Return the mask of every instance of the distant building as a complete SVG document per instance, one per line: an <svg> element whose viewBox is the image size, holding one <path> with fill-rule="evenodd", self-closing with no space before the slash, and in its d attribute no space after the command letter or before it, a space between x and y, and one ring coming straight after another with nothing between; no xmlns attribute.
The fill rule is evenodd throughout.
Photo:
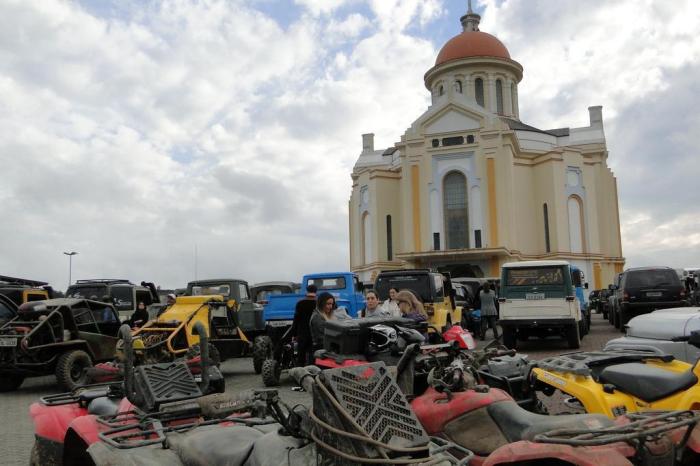
<svg viewBox="0 0 700 466"><path fill-rule="evenodd" d="M352 172L353 185L349 208L351 270L358 272L363 280L372 280L379 270L402 268L430 268L452 272L453 276L498 276L502 263L519 260L564 259L584 270L591 288L604 288L623 267L616 180L608 166L601 106L589 107L590 126L541 130L523 123L519 118L518 87L524 68L511 58L507 49L496 37L478 30L480 17L470 9L461 19L463 32L449 40L441 49L434 65L424 76L425 87L431 92L432 103L391 148L376 150L372 134L363 134L363 148Z"/></svg>

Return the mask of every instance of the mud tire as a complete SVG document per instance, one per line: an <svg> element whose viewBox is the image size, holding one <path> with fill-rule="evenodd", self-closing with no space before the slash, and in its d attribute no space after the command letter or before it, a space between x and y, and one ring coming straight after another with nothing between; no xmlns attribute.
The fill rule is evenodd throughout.
<svg viewBox="0 0 700 466"><path fill-rule="evenodd" d="M579 331L579 326L576 324L572 324L567 330L566 335L569 349L576 349L580 348L581 341Z"/></svg>
<svg viewBox="0 0 700 466"><path fill-rule="evenodd" d="M59 387L66 391L71 391L80 386L85 385L88 381L87 368L92 367L92 362L90 357L85 351L79 350L73 350L65 353L60 356L56 364L55 374Z"/></svg>
<svg viewBox="0 0 700 466"><path fill-rule="evenodd" d="M2 374L0 377L0 392L9 392L17 390L22 384L25 378L24 376L16 374Z"/></svg>
<svg viewBox="0 0 700 466"><path fill-rule="evenodd" d="M269 336L259 336L254 339L252 354L253 366L256 374L261 374L264 361L270 358L272 354L272 342Z"/></svg>
<svg viewBox="0 0 700 466"><path fill-rule="evenodd" d="M267 359L263 362L261 371L263 383L267 387L271 387L278 386L280 378L281 372L281 367L278 361L271 359Z"/></svg>
<svg viewBox="0 0 700 466"><path fill-rule="evenodd" d="M516 331L514 329L506 328L502 328L502 339L504 346L510 349L516 349L517 345Z"/></svg>

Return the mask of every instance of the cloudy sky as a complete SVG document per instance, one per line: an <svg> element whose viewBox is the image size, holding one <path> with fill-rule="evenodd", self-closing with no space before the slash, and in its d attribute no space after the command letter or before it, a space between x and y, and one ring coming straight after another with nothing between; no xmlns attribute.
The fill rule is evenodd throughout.
<svg viewBox="0 0 700 466"><path fill-rule="evenodd" d="M361 149L361 133L375 132L377 147L391 146L428 105L429 96L421 81L444 42L461 31L458 18L466 11L466 0L348 0L106 1L0 0L0 200L4 216L0 226L0 274L45 280L64 290L68 279L68 260L63 251L75 251L72 279L105 277L153 280L165 287L179 287L195 277L233 276L256 280L298 280L304 272L348 269L347 203L351 188L350 171ZM481 30L498 36L525 70L519 90L522 121L541 128L587 125L589 105L602 105L611 166L618 179L625 256L629 265L700 266L700 162L696 133L700 123L700 1L480 0L473 4L482 17Z"/></svg>

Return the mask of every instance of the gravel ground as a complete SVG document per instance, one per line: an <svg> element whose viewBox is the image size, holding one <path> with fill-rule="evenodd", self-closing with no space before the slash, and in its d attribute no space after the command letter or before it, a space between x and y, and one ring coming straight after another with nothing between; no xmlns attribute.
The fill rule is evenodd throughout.
<svg viewBox="0 0 700 466"><path fill-rule="evenodd" d="M0 394L0 411L2 415L0 426L0 451L3 465L28 465L31 447L33 443L33 428L28 412L30 404L36 401L38 397L56 392L54 377L42 377L27 380L17 392ZM226 379L227 392L262 387L260 376L253 373L251 360L247 358L226 361L221 366ZM601 350L607 341L620 335L618 331L599 315L593 314L591 331L582 341L582 351ZM553 339L549 340L534 340L520 344L518 350L534 360L553 355L569 352L565 341ZM279 389L281 398L288 404L309 403L310 399L308 394L291 390L294 384L283 374L282 384ZM550 398L544 397L543 400L552 413L559 413L568 411L561 403L561 398L556 395ZM479 346L489 342L479 342Z"/></svg>

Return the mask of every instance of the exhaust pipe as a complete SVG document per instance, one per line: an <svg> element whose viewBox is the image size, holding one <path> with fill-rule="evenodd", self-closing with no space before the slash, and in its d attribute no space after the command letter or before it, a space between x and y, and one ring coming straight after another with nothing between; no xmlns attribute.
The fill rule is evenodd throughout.
<svg viewBox="0 0 700 466"><path fill-rule="evenodd" d="M134 362L133 343L130 325L125 324L120 327L119 335L123 342L124 360L124 382L125 394L128 400L136 405L134 386L134 376L133 372Z"/></svg>
<svg viewBox="0 0 700 466"><path fill-rule="evenodd" d="M209 386L209 361L208 338L207 332L204 326L201 322L196 322L193 329L193 333L199 336L200 340L200 357L201 361L200 363L202 378L200 389L203 395L207 393Z"/></svg>

